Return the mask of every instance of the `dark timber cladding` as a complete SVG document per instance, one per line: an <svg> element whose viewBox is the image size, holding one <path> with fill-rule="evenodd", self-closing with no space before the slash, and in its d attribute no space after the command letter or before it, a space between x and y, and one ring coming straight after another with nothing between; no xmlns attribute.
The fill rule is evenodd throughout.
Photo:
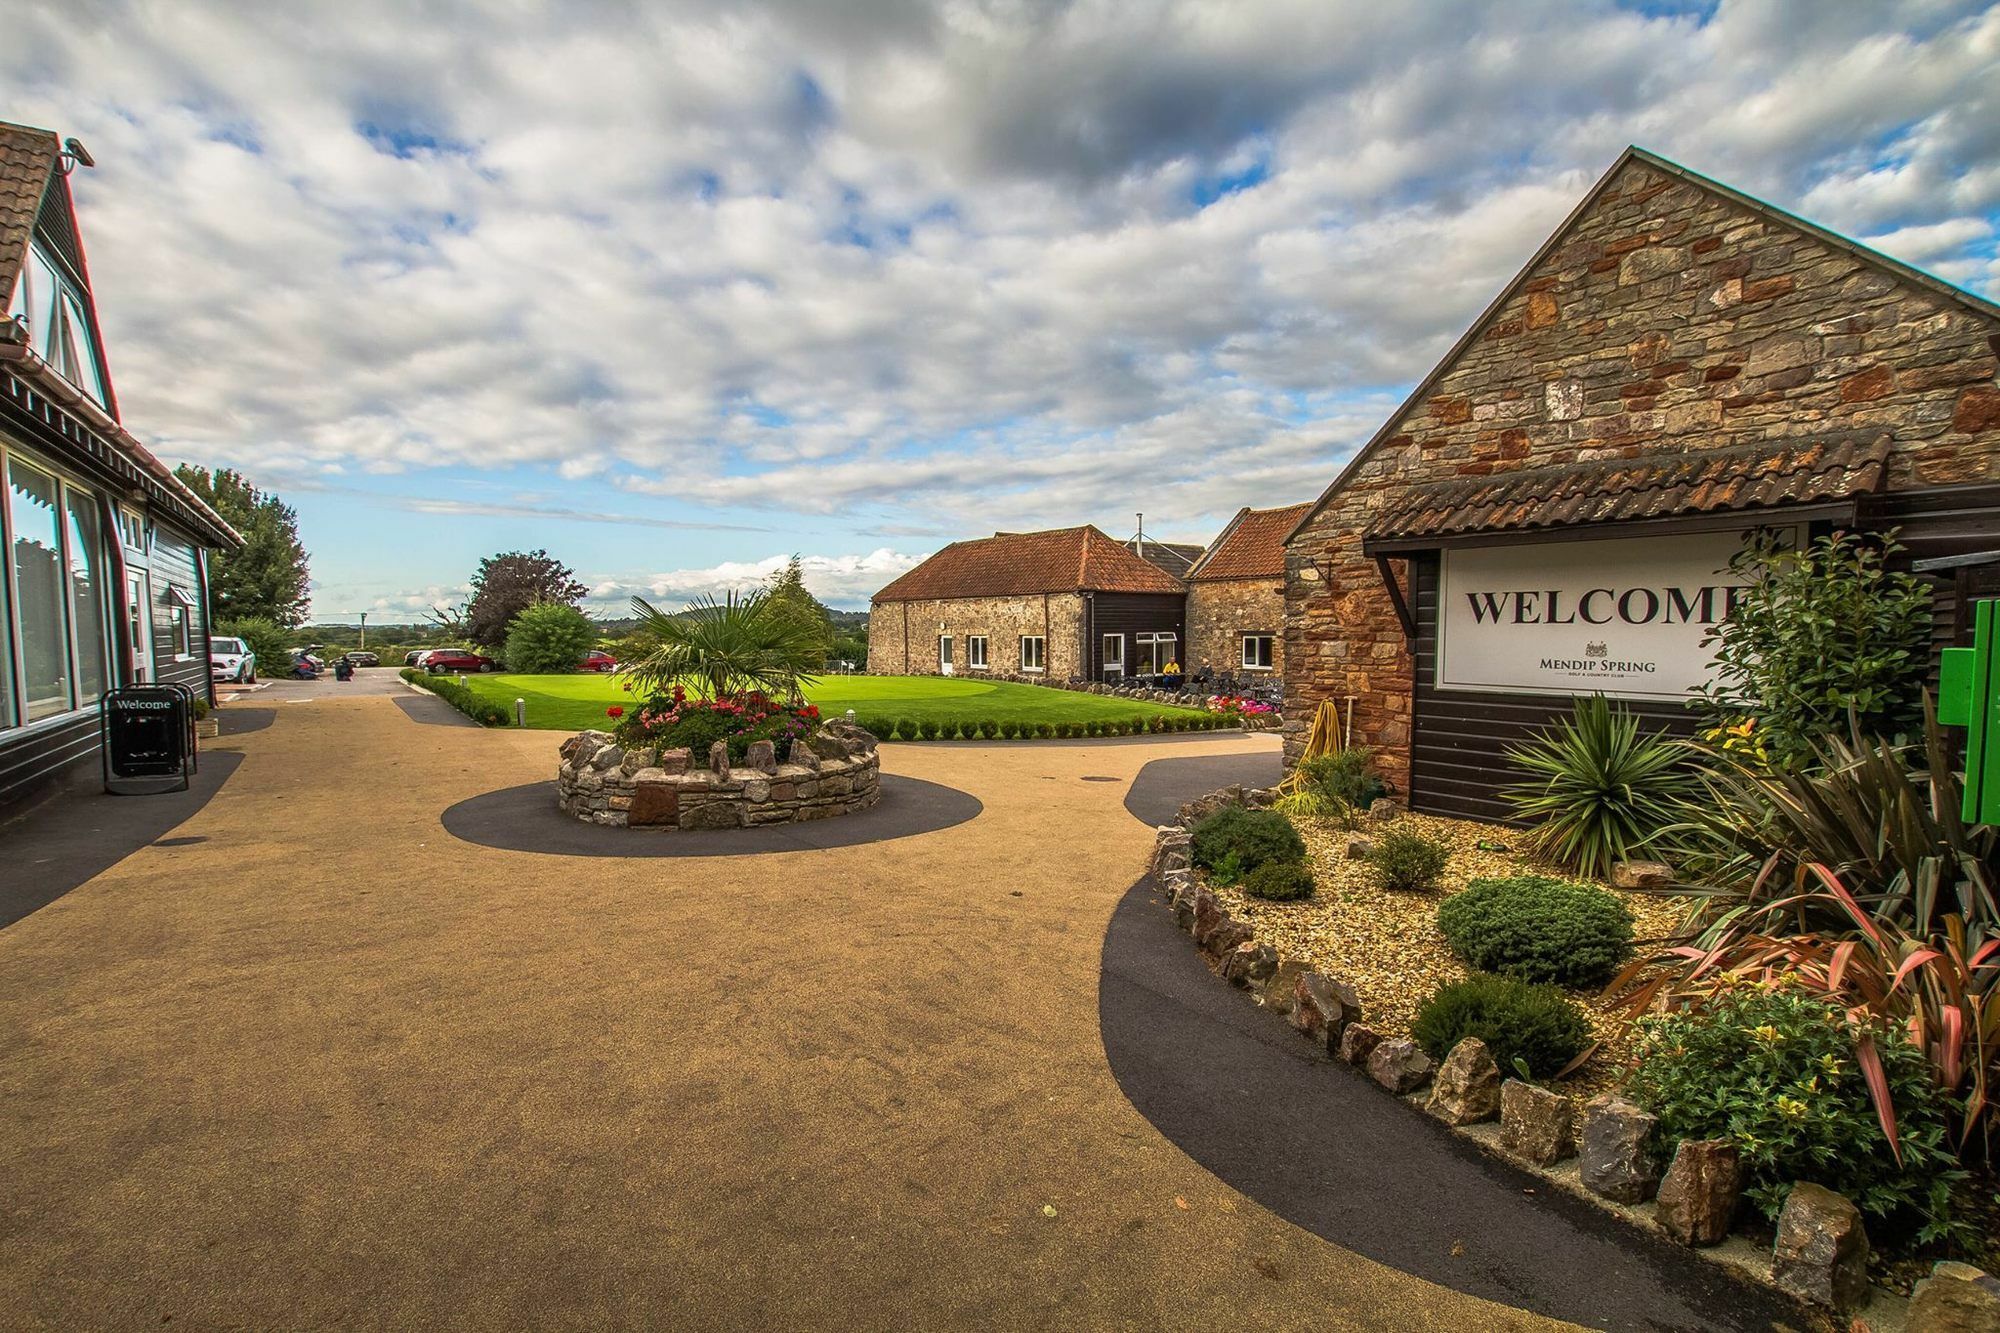
<svg viewBox="0 0 2000 1333"><path fill-rule="evenodd" d="M1624 154L1323 494L1286 540L1285 738L1295 758L1318 705L1329 699L1416 810L1492 818L1508 813L1501 793L1521 780L1506 751L1568 711L1576 694L1603 690L1658 727L1685 733L1700 719L1686 703L1712 670L1702 634L1731 601L1725 565L1744 531L1777 525L1806 536L1839 528L1896 532L1934 590L1933 647L1961 639L1970 602L2000 588L2000 306L1637 148Z"/></svg>
<svg viewBox="0 0 2000 1333"><path fill-rule="evenodd" d="M1138 670L1137 644L1140 634L1172 634L1176 662L1180 661L1186 645L1185 597L1181 595L1094 593L1087 601L1085 619L1088 641L1089 679L1096 680L1104 678L1106 635L1123 635L1124 670L1128 675Z"/></svg>

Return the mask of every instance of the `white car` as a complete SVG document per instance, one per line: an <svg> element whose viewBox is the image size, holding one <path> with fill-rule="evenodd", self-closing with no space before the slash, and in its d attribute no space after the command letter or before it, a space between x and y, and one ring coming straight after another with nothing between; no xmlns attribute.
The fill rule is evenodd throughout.
<svg viewBox="0 0 2000 1333"><path fill-rule="evenodd" d="M211 676L213 681L248 684L256 681L257 658L244 640L236 637L214 636L211 640Z"/></svg>

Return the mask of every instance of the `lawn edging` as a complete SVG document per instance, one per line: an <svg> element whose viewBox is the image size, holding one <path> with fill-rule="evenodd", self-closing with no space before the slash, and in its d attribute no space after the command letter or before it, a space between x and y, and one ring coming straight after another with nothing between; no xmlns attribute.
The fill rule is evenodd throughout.
<svg viewBox="0 0 2000 1333"><path fill-rule="evenodd" d="M414 668L402 668L399 675L407 684L435 695L482 726L497 727L509 725L510 719L504 707L459 684L448 676L431 675Z"/></svg>
<svg viewBox="0 0 2000 1333"><path fill-rule="evenodd" d="M1798 1216L1789 1201L1773 1248L1765 1249L1728 1227L1736 1201L1734 1147L1722 1141L1679 1144L1663 1177L1652 1161L1652 1116L1612 1092L1593 1098L1578 1115L1569 1097L1501 1073L1482 1041L1467 1037L1437 1065L1409 1039L1386 1040L1364 1024L1364 1001L1349 983L1282 954L1201 882L1192 863L1192 825L1230 806L1268 808L1278 792L1234 785L1182 805L1176 823L1158 826L1148 872L1180 929L1188 933L1215 975L1277 1014L1333 1061L1350 1065L1386 1092L1492 1156L1602 1209L1634 1228L1658 1235L1791 1298L1822 1319L1866 1309L1866 1326L1880 1333L1920 1333L1959 1325L1932 1321L1928 1310L1945 1312L1962 1281L1990 1290L1995 1279L1968 1265L1941 1262L1909 1299L1867 1281L1867 1238L1852 1204L1819 1186L1794 1186Z"/></svg>

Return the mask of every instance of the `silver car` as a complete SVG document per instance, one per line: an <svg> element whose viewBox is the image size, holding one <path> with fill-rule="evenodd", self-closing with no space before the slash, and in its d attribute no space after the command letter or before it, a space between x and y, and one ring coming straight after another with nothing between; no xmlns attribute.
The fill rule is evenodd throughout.
<svg viewBox="0 0 2000 1333"><path fill-rule="evenodd" d="M213 681L247 684L256 682L257 657L242 638L214 635L211 639L211 677Z"/></svg>

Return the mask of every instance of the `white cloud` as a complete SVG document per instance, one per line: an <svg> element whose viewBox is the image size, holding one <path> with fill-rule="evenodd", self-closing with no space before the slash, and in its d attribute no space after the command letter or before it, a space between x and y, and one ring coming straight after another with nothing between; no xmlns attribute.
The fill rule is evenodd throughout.
<svg viewBox="0 0 2000 1333"><path fill-rule="evenodd" d="M1723 3L1711 18L1641 15L1604 3L1437 3L905 0L831 10L807 0L511 7L482 17L392 2L250 7L28 0L0 53L8 116L83 136L101 165L75 177L125 417L166 453L282 479L459 469L543 468L559 493L535 503L446 501L460 515L605 516L607 492L643 512L724 504L827 516L831 550L913 533L927 540L1088 518L1115 528L1142 507L1162 533L1202 540L1236 505L1309 499L1628 141L1637 141L1990 292L2000 191L2000 5ZM723 565L653 577L719 587Z"/></svg>
<svg viewBox="0 0 2000 1333"><path fill-rule="evenodd" d="M789 561L789 554L775 554L759 560L724 562L707 568L675 570L632 578L602 578L593 582L585 602L586 609L600 616L617 617L630 614L630 600L636 595L670 612L695 599L720 597L731 591L742 592L763 584ZM801 557L802 577L808 591L830 607L865 608L874 591L926 558L928 553L902 553L885 547L863 554Z"/></svg>

